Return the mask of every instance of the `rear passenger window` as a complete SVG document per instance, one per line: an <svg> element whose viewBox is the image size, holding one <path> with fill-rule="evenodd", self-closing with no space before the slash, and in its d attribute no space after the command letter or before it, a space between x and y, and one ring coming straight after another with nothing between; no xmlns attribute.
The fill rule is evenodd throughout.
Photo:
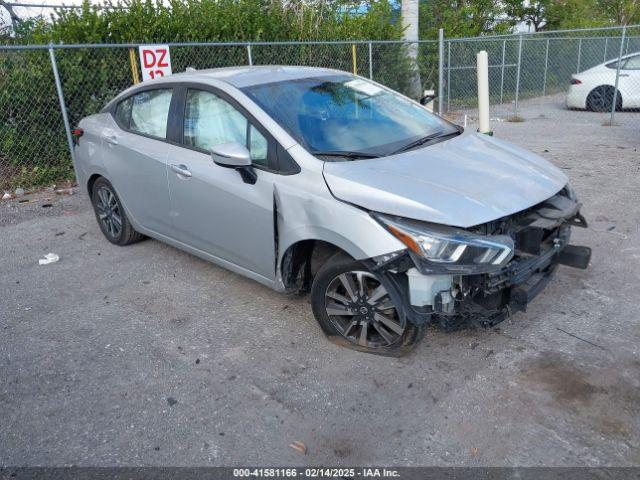
<svg viewBox="0 0 640 480"><path fill-rule="evenodd" d="M172 96L172 89L160 89L146 91L136 94L121 102L116 109L116 120L120 126L131 131L163 139L165 139L167 134L167 126L169 110Z"/></svg>
<svg viewBox="0 0 640 480"><path fill-rule="evenodd" d="M623 68L623 69L628 70L640 70L640 55L629 58L628 60L627 60Z"/></svg>

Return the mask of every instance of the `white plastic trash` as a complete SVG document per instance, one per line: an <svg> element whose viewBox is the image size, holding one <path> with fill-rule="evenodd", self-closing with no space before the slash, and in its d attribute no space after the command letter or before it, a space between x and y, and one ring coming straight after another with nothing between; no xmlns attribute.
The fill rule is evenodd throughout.
<svg viewBox="0 0 640 480"><path fill-rule="evenodd" d="M57 254L53 253L48 253L41 259L39 259L39 265L45 265L57 262L60 258Z"/></svg>

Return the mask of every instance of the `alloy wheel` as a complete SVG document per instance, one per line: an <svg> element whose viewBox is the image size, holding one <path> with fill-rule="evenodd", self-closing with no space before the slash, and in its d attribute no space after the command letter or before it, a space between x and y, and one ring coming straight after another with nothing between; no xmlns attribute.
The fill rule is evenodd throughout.
<svg viewBox="0 0 640 480"><path fill-rule="evenodd" d="M606 88L598 87L591 92L588 99L589 103L589 108L594 111L599 112L604 112L610 110L613 99L613 92Z"/></svg>
<svg viewBox="0 0 640 480"><path fill-rule="evenodd" d="M326 312L331 322L345 339L362 347L371 348L387 347L397 342L402 335L406 327L405 320L399 316L386 289L373 274L365 271L353 271L339 274L329 283L325 295L325 306Z"/></svg>
<svg viewBox="0 0 640 480"><path fill-rule="evenodd" d="M120 235L122 231L122 217L117 199L114 193L108 188L101 185L97 191L97 198L96 209L99 220L103 227L105 232L112 238L117 239Z"/></svg>

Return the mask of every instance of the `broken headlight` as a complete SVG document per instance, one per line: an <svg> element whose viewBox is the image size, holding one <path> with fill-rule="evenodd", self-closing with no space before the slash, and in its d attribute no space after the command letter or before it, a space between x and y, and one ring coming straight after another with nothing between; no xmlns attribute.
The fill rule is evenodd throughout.
<svg viewBox="0 0 640 480"><path fill-rule="evenodd" d="M392 234L403 243L414 253L431 263L436 264L444 270L471 273L479 273L499 269L512 259L514 252L514 243L512 238L506 235L488 236L476 235L461 229L422 222L380 214L372 215Z"/></svg>

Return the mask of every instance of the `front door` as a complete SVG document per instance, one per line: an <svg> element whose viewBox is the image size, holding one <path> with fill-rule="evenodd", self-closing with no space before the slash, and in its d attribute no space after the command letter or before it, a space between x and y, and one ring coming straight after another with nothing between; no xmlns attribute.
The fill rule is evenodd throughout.
<svg viewBox="0 0 640 480"><path fill-rule="evenodd" d="M169 187L171 202L171 214L179 240L189 245L270 280L275 279L275 259L273 201L274 180L278 174L259 169L268 163L270 144L259 128L249 122L246 116L220 96L210 91L189 88L185 95L184 117L182 123L182 146L172 146L169 151ZM214 146L235 141L249 147L258 176L256 184L244 183L239 173L233 169L215 165L209 152Z"/></svg>

